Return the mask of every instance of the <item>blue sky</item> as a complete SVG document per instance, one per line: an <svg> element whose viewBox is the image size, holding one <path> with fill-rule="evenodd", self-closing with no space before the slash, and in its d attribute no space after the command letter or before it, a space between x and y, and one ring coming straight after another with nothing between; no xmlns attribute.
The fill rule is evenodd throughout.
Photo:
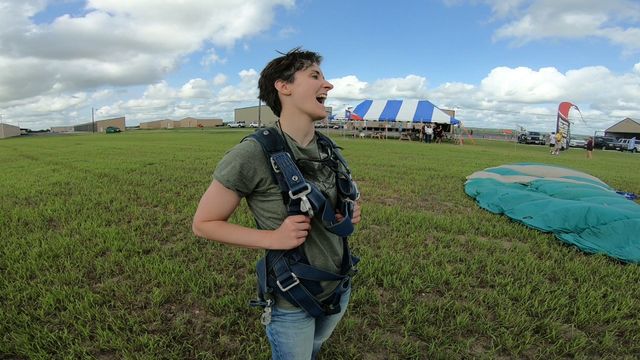
<svg viewBox="0 0 640 360"><path fill-rule="evenodd" d="M299 46L322 53L324 74L335 86L327 101L337 114L365 99L428 99L440 107L454 109L465 126L553 131L558 102L570 101L579 106L586 122L575 120L574 132L586 134L606 128L627 117L640 121L640 2L627 0L535 0L531 1L451 0L376 2L367 1L223 0L160 1L156 0L92 0L86 1L0 0L0 68L0 111L2 121L34 129L87 122L94 106L98 118L126 116L128 125L164 118L219 117L232 122L234 108L257 104L257 81L261 68L279 52Z"/></svg>

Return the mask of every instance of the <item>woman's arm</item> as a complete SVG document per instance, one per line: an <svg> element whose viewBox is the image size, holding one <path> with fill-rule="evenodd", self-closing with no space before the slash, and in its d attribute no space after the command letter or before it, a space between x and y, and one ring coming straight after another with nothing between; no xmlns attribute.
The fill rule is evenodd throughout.
<svg viewBox="0 0 640 360"><path fill-rule="evenodd" d="M259 230L229 223L228 219L239 205L241 198L232 190L225 187L215 179L201 198L192 223L193 232L197 236L224 243L248 248L277 249L281 250L295 248L304 242L310 229L310 219L306 216L302 215L288 216L279 228L275 230Z"/></svg>

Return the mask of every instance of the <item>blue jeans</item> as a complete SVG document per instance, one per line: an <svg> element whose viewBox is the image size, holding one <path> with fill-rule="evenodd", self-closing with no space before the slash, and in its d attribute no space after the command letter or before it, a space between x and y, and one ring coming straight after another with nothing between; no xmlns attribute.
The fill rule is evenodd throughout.
<svg viewBox="0 0 640 360"><path fill-rule="evenodd" d="M320 350L321 345L328 339L343 316L346 310L350 297L351 287L342 296L340 302L341 312L336 314L317 318L310 317L303 309L286 310L274 306L272 310L272 316L271 321L266 327L266 331L272 350L272 359L277 360L283 359L290 360L302 360L315 359Z"/></svg>

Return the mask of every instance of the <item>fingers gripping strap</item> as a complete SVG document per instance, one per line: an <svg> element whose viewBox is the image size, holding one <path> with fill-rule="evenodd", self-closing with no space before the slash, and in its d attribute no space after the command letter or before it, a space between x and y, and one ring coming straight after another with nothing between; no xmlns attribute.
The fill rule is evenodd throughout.
<svg viewBox="0 0 640 360"><path fill-rule="evenodd" d="M351 235L353 231L353 224L351 224L353 205L349 200L356 200L358 196L357 188L351 178L347 164L338 151L335 151L338 147L332 140L320 133L316 133L318 143L323 147L330 157L340 163L346 172L338 171L339 165L335 164L336 178L336 185L339 193L338 208L344 219L338 222L335 218L336 213L332 205L314 185L306 181L293 159L286 149L284 138L273 128L259 130L250 136L260 144L269 160L276 180L280 188L288 197L288 214L293 215L301 213L320 218L327 229L331 232L342 237Z"/></svg>
<svg viewBox="0 0 640 360"><path fill-rule="evenodd" d="M336 216L335 211L331 205L318 189L315 185L307 182L298 168L288 153L284 152L280 152L272 155L270 159L274 171L277 175L278 181L286 184L290 201L288 211L290 214L305 213L312 217L319 217L322 221L324 226L331 232L340 236L349 236L353 231L353 226L351 222L351 212L348 206L343 206L341 210L344 218L339 222L336 221Z"/></svg>

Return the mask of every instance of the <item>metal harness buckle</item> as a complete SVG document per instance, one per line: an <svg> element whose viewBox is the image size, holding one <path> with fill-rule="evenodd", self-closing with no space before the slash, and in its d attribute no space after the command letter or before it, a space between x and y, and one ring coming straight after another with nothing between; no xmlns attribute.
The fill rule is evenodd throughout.
<svg viewBox="0 0 640 360"><path fill-rule="evenodd" d="M300 199L300 210L305 213L308 213L309 217L314 217L314 212L312 208L311 204L307 196L311 191L311 186L307 183L305 183L306 189L303 190L294 195L290 189L289 194L289 198L293 200Z"/></svg>
<svg viewBox="0 0 640 360"><path fill-rule="evenodd" d="M278 167L276 162L273 157L270 157L271 166L275 173L280 173L280 171L279 167Z"/></svg>
<svg viewBox="0 0 640 360"><path fill-rule="evenodd" d="M281 171L277 164L277 163L274 158L274 156L270 156L269 159L272 167L275 173L280 173ZM291 158L291 156L288 152L284 153Z"/></svg>
<svg viewBox="0 0 640 360"><path fill-rule="evenodd" d="M285 287L284 288L279 280L276 281L277 286L279 287L282 292L286 292L292 288L300 283L300 281L295 274L296 273L291 272L291 277L293 280L292 282Z"/></svg>

